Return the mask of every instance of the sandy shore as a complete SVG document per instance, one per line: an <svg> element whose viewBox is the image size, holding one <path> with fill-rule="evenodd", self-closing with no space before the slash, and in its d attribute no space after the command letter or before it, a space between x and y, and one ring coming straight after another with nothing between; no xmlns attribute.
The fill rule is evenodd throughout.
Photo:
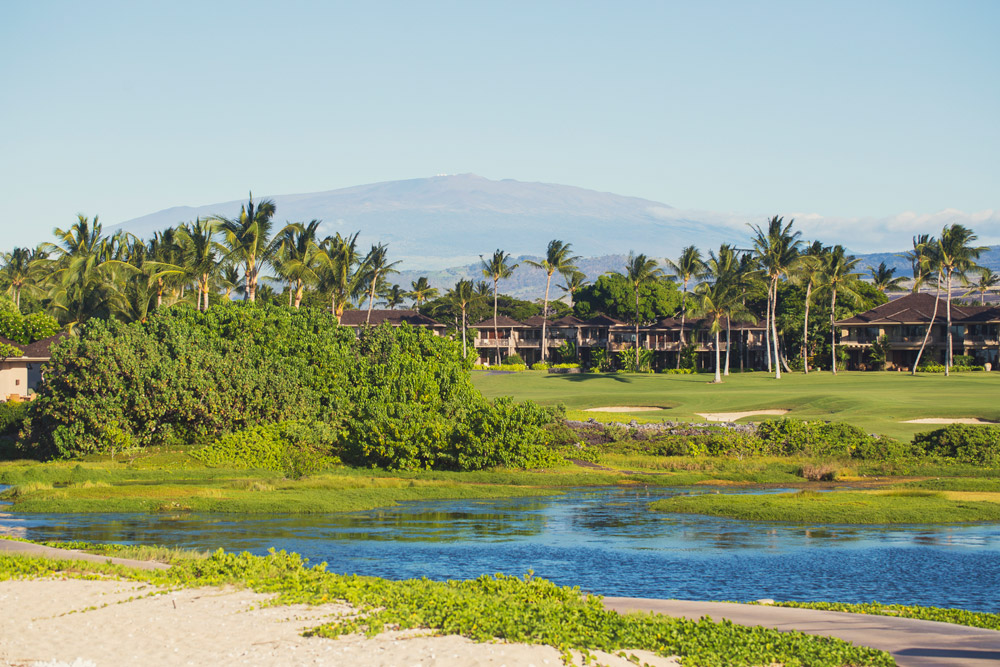
<svg viewBox="0 0 1000 667"><path fill-rule="evenodd" d="M771 415L778 416L786 414L790 411L786 409L766 409L761 410L738 412L710 413L695 413L709 421L728 422L732 422L742 418L760 415Z"/></svg>
<svg viewBox="0 0 1000 667"><path fill-rule="evenodd" d="M388 632L372 638L353 635L334 640L300 635L302 631L354 611L346 605L259 607L271 597L236 588L199 588L167 592L145 584L107 580L43 579L0 581L0 666L95 667L126 665L248 665L271 666L325 665L426 666L554 666L562 664L558 650L550 647L502 643L477 643L459 636L428 636L426 632ZM679 663L642 651L631 651L643 661L656 666L673 666ZM624 667L633 664L617 656L595 652L599 663Z"/></svg>

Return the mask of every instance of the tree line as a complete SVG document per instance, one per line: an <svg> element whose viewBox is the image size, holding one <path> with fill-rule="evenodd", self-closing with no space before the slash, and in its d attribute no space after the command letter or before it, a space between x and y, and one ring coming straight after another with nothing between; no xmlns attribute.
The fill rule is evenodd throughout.
<svg viewBox="0 0 1000 667"><path fill-rule="evenodd" d="M499 314L520 320L542 314L542 339L547 340L549 320L571 312L583 319L602 313L635 325L635 367L640 366L639 325L665 317L678 317L682 331L689 318L703 318L720 356L722 335L730 342L732 322L764 321L766 369L778 378L793 365L808 373L811 359L821 357L835 374L838 360L835 320L884 302L886 291L900 289L904 279L883 263L862 274L859 260L840 246L804 241L792 221L775 215L763 225L750 225L753 241L749 249L726 244L706 253L691 245L662 265L646 254L631 252L623 270L602 274L592 283L579 269L570 243L552 239L541 260L523 260L525 266L545 272L547 286L539 304L501 294L499 285L519 268L511 254L501 249L481 258L482 280L461 279L443 294L423 276L413 281L408 289L390 281L400 262L390 260L387 244L373 244L366 253L358 244L359 233L320 237L320 220L289 223L275 231L276 205L268 198L255 203L252 193L236 217L217 216L167 228L145 241L123 230L106 236L98 219L82 215L67 229L55 229L55 241L3 253L0 284L18 311L44 311L69 328L91 317L143 322L154 310L186 302L201 310L239 297L248 302L287 303L288 307L319 306L330 311L339 323L346 308L367 308L369 318L376 303L392 309L409 301L424 314L453 323L468 355L467 327L492 316L495 338ZM1000 276L975 264L982 250L972 231L958 224L944 227L940 236L916 236L910 253L913 291L929 286L944 294L949 343L945 367L951 367L951 298L958 283L983 297L1000 283ZM729 344L724 362L716 358L716 380L729 373ZM563 294L552 300L553 281ZM549 350L542 344L543 362Z"/></svg>

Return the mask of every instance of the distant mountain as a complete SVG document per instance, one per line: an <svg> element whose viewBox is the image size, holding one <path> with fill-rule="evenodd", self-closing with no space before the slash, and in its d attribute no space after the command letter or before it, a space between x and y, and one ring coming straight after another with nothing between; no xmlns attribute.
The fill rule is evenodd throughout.
<svg viewBox="0 0 1000 667"><path fill-rule="evenodd" d="M877 267L882 262L886 263L887 267L896 269L896 276L912 277L912 269L909 261L903 257L907 250L902 250L894 253L874 253L858 255L862 260L859 265L866 273L869 266ZM976 263L1000 273L1000 245L988 247L988 250L982 253Z"/></svg>
<svg viewBox="0 0 1000 667"><path fill-rule="evenodd" d="M274 196L278 222L322 219L322 234L362 232L358 240L365 244L387 242L393 259L403 259L405 269L441 269L472 261L499 248L515 254L543 254L548 242L555 238L571 243L576 254L588 257L634 250L651 255L672 256L688 243L710 248L724 242L745 243L748 231L742 220L711 213L692 215L659 202L568 186L507 180L496 181L469 174L371 184L319 193ZM243 200L194 207L175 207L122 223L110 229L122 228L143 237L173 225L212 215L237 216Z"/></svg>

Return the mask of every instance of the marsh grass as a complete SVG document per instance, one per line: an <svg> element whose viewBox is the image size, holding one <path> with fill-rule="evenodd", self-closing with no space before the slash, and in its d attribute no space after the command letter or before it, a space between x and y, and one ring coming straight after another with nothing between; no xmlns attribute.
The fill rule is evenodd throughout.
<svg viewBox="0 0 1000 667"><path fill-rule="evenodd" d="M924 490L895 490L817 492L803 491L792 493L755 495L711 494L679 496L652 502L650 506L653 511L719 516L744 520L807 523L848 524L896 524L955 523L985 521L1000 521L1000 502L973 499L951 498L944 493Z"/></svg>

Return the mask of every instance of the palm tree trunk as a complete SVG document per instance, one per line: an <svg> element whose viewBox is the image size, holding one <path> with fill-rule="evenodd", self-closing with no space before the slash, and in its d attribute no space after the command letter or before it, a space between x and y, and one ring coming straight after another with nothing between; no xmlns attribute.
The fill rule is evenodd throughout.
<svg viewBox="0 0 1000 667"><path fill-rule="evenodd" d="M366 318L366 324L370 324L370 318L373 306L374 295L375 289L377 282L378 270L373 274L371 287L369 297L369 303L368 310ZM464 330L463 335L464 337Z"/></svg>
<svg viewBox="0 0 1000 667"><path fill-rule="evenodd" d="M294 291L295 292L294 282L289 282L288 289L289 293L288 302L289 309L293 306Z"/></svg>
<svg viewBox="0 0 1000 667"><path fill-rule="evenodd" d="M772 340L774 347L774 357L775 379L781 379L781 372L779 356L779 348L776 325L776 321L777 277L773 281L773 300L774 304L772 308L771 316L772 324Z"/></svg>
<svg viewBox="0 0 1000 667"><path fill-rule="evenodd" d="M635 285L636 297L636 309L635 316L636 314L635 329L635 372L639 372L639 299L638 284Z"/></svg>
<svg viewBox="0 0 1000 667"><path fill-rule="evenodd" d="M809 370L808 363L808 323L812 280L807 283L807 291L805 299L802 354L804 374L808 374Z"/></svg>
<svg viewBox="0 0 1000 667"><path fill-rule="evenodd" d="M836 329L834 325L835 319L835 314L836 288L834 285L831 290L831 367L833 376L837 374L836 359Z"/></svg>
<svg viewBox="0 0 1000 667"><path fill-rule="evenodd" d="M945 376L948 377L950 373L950 368L952 364L953 350L953 344L951 320L951 306L950 308L951 295L952 273L949 269L947 277L947 290L946 313L946 342L947 346L945 360Z"/></svg>
<svg viewBox="0 0 1000 667"><path fill-rule="evenodd" d="M940 287L940 281L939 279L934 308L931 319L921 345L918 351L918 354L911 369L911 375L915 375L916 371L935 322L937 313L941 290Z"/></svg>
<svg viewBox="0 0 1000 667"><path fill-rule="evenodd" d="M720 374L720 352L719 348L720 344L720 338L719 331L716 329L715 336L715 383L720 383L722 382Z"/></svg>
<svg viewBox="0 0 1000 667"><path fill-rule="evenodd" d="M725 361L724 375L729 376L730 361L731 339L731 321L727 316L727 332L726 339L727 347Z"/></svg>
<svg viewBox="0 0 1000 667"><path fill-rule="evenodd" d="M467 358L466 328L466 310L464 306L463 307L461 313L462 344L463 346L463 359Z"/></svg>
<svg viewBox="0 0 1000 667"><path fill-rule="evenodd" d="M771 286L769 283L768 288L765 325L766 368L767 366L767 372L771 373L772 368L771 349L771 339L770 330L772 306L772 297Z"/></svg>
<svg viewBox="0 0 1000 667"><path fill-rule="evenodd" d="M688 283L688 279L686 276L683 283L682 299L681 318L680 345L678 349L676 360L676 369L680 369L681 354L684 344L684 327L686 315L686 288Z"/></svg>
<svg viewBox="0 0 1000 667"><path fill-rule="evenodd" d="M543 303L543 311L542 315L543 319L542 329L541 350L541 362L545 363L546 355L546 334L547 314L548 310L547 306L549 298L549 292L552 272L549 272L547 278L545 295Z"/></svg>
<svg viewBox="0 0 1000 667"><path fill-rule="evenodd" d="M21 286L15 286L14 293L14 299L16 308L20 313L20 304Z"/></svg>
<svg viewBox="0 0 1000 667"><path fill-rule="evenodd" d="M498 365L500 362L500 352L498 332L497 322L498 304L498 279L494 277L494 323L493 327L494 331L494 343L496 354L496 361Z"/></svg>
<svg viewBox="0 0 1000 667"><path fill-rule="evenodd" d="M251 260L247 264L245 280L246 284L246 294L245 299L252 303L255 302L257 288L256 269L255 262Z"/></svg>
<svg viewBox="0 0 1000 667"><path fill-rule="evenodd" d="M302 301L304 290L304 282L301 280L297 280L298 284L297 286L294 305L295 309L299 309Z"/></svg>

